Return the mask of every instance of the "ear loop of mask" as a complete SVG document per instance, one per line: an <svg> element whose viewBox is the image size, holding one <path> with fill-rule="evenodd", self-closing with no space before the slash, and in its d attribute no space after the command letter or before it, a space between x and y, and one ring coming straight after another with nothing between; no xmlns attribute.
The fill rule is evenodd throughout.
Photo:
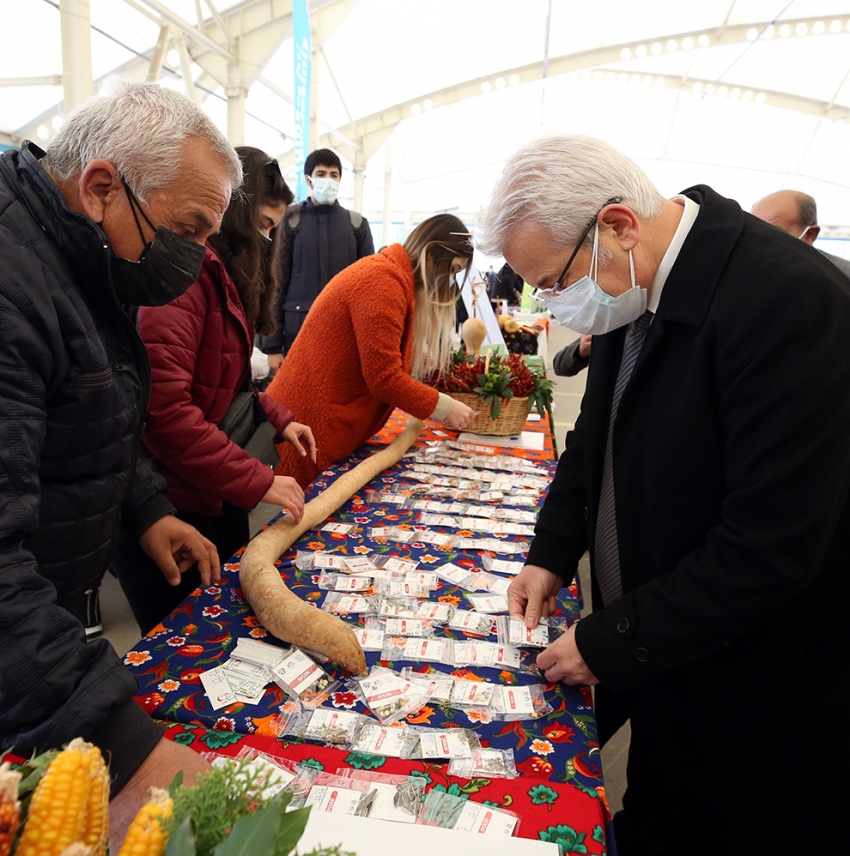
<svg viewBox="0 0 850 856"><path fill-rule="evenodd" d="M137 207L139 212L153 231L156 232L156 229L144 212L139 202L134 195L125 179L121 176L121 180L130 203L130 207L143 244L146 248L150 242L146 240L136 212Z"/></svg>
<svg viewBox="0 0 850 856"><path fill-rule="evenodd" d="M630 279L631 287L634 288L636 284L635 277L635 272L633 259L633 255L631 250L629 250Z"/></svg>
<svg viewBox="0 0 850 856"><path fill-rule="evenodd" d="M594 226L594 237L592 253L589 276L594 282L597 282L598 270L599 243L598 240L599 234L598 223Z"/></svg>

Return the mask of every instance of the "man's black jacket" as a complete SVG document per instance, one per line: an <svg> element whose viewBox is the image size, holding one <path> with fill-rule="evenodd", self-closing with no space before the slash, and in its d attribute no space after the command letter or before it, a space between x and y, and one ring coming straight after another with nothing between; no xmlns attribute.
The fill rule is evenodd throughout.
<svg viewBox="0 0 850 856"><path fill-rule="evenodd" d="M132 699L138 685L106 640L86 644L83 626L57 604L100 579L111 558L123 511L127 525L139 535L173 508L162 495L166 485L137 450L149 393L149 367L132 314L118 303L110 272L111 252L102 231L87 218L68 209L59 190L40 165L41 150L26 142L20 152L6 151L0 159L0 747L21 752L60 746L77 735L93 741L110 753L115 789L119 789L159 740L160 730Z"/></svg>

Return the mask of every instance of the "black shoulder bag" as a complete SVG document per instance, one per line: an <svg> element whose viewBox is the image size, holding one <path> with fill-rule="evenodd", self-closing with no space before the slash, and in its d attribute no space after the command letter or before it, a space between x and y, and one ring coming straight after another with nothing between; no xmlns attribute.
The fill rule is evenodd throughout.
<svg viewBox="0 0 850 856"><path fill-rule="evenodd" d="M251 381L247 391L238 392L218 426L230 439L253 457L271 468L276 467L280 460L274 441L277 432L269 421L260 401L258 392Z"/></svg>

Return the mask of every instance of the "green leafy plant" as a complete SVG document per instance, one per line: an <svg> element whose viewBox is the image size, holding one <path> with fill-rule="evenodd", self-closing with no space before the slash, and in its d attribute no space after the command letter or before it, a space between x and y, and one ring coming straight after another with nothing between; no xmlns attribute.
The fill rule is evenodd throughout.
<svg viewBox="0 0 850 856"><path fill-rule="evenodd" d="M162 825L170 838L164 856L286 856L293 852L305 829L310 811L309 807L287 811L292 795L285 794L263 801L253 795L254 784L249 765L240 761L218 768L214 768L190 788L182 784L182 775L178 774L168 791L174 802L172 817ZM304 856L354 856L342 853L338 847L317 849Z"/></svg>
<svg viewBox="0 0 850 856"><path fill-rule="evenodd" d="M478 384L473 390L485 403L490 405L491 418L496 421L500 414L502 400L507 400L513 398L514 394L510 387L511 377L509 369L500 365L496 365L485 374L478 374Z"/></svg>

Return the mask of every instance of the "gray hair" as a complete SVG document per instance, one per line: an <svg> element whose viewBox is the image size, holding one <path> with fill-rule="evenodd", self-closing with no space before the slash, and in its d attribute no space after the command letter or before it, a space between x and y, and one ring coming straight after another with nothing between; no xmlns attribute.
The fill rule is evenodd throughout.
<svg viewBox="0 0 850 856"><path fill-rule="evenodd" d="M89 162L100 157L112 163L143 202L151 191L171 186L175 181L186 142L193 137L207 140L228 172L233 189L237 189L243 180L241 162L232 145L200 108L184 95L154 83L134 83L119 77L111 77L104 83L99 95L88 100L71 114L49 145L42 165L56 181L67 180L80 174Z"/></svg>
<svg viewBox="0 0 850 856"><path fill-rule="evenodd" d="M650 219L662 213L664 199L644 172L632 161L605 142L591 137L559 134L546 137L528 144L513 155L506 165L499 181L493 191L489 205L479 213L476 246L489 256L503 255L511 240L513 230L522 222L529 221L538 224L551 234L555 249L565 249L574 245L584 230L608 200L618 196L640 219Z"/></svg>

